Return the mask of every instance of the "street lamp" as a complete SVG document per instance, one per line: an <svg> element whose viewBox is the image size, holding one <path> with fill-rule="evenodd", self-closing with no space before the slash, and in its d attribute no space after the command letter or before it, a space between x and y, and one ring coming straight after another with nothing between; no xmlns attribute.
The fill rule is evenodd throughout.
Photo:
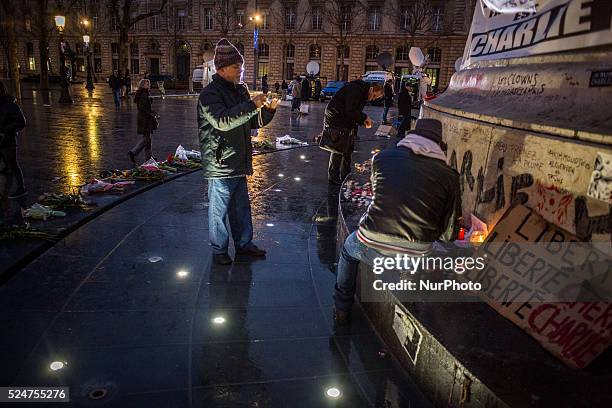
<svg viewBox="0 0 612 408"><path fill-rule="evenodd" d="M253 91L256 91L257 84L258 66L258 28L261 17L258 13L253 16L249 17L249 20L253 22L254 24L254 72L253 87Z"/></svg>
<svg viewBox="0 0 612 408"><path fill-rule="evenodd" d="M66 21L65 16L61 15L57 15L55 18L55 24L59 32L59 64L60 66L59 71L60 75L61 95L59 101L61 103L74 103L70 94L70 84L68 78L68 71L65 65L65 50L64 37L63 35Z"/></svg>
<svg viewBox="0 0 612 408"><path fill-rule="evenodd" d="M87 66L86 68L87 72L87 76L86 89L90 92L92 92L95 87L93 83L93 82L90 59L91 54L89 46L90 40L90 36L88 35L83 35L83 41L85 45L86 55L86 62Z"/></svg>

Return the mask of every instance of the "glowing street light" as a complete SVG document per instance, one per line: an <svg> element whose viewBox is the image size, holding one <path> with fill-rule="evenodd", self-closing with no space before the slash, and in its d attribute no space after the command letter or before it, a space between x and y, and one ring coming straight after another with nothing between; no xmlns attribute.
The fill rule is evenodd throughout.
<svg viewBox="0 0 612 408"><path fill-rule="evenodd" d="M55 19L55 24L58 29L60 32L61 34L64 30L66 21L65 16L61 15L57 15L53 18Z"/></svg>

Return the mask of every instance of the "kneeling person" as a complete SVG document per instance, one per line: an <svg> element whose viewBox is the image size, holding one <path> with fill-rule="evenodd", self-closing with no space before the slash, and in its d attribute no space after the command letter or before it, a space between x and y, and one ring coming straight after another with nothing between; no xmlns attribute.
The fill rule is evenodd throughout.
<svg viewBox="0 0 612 408"><path fill-rule="evenodd" d="M387 149L374 156L372 160L372 183L374 198L360 221L358 230L347 237L340 257L334 294L335 311L334 316L337 323L342 324L347 322L354 300L359 260L372 265L374 258L404 254L419 256L431 253L433 240L453 241L458 231L458 220L461 215L461 199L458 173L446 164L445 145L442 141L442 124L436 119L418 119L415 128L393 148Z"/></svg>

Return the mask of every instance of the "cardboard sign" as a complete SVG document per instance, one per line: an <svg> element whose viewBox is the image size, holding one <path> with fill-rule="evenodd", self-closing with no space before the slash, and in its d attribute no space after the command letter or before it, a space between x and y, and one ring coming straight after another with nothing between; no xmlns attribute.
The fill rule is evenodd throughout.
<svg viewBox="0 0 612 408"><path fill-rule="evenodd" d="M406 313L396 304L393 323L393 328L399 341L402 345L405 351L413 363L416 364L422 339L422 335L417 326L410 316Z"/></svg>
<svg viewBox="0 0 612 408"><path fill-rule="evenodd" d="M575 368L584 368L612 343L612 306L610 288L612 277L610 253L601 251L591 243L581 243L571 234L548 222L527 207L519 205L510 209L494 228L483 245L478 251L478 256L487 256L486 269L465 275L468 280L481 283L483 289L476 293L494 309L529 334L545 348L569 366Z"/></svg>
<svg viewBox="0 0 612 408"><path fill-rule="evenodd" d="M510 58L584 48L612 43L612 11L607 1L573 0L538 0L535 13L500 13L488 7L476 6L471 28L464 54L464 68L480 60Z"/></svg>

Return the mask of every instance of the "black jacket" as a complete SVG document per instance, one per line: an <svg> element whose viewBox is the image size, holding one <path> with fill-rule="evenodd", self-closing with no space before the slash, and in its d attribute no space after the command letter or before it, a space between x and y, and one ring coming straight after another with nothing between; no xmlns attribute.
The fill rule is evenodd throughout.
<svg viewBox="0 0 612 408"><path fill-rule="evenodd" d="M15 98L11 95L4 95L0 97L0 148L12 147L17 145L17 133L25 128L26 122L25 118Z"/></svg>
<svg viewBox="0 0 612 408"><path fill-rule="evenodd" d="M385 83L384 88L384 106L387 107L392 107L393 105L393 100L394 96L393 89L392 85L389 83Z"/></svg>
<svg viewBox="0 0 612 408"><path fill-rule="evenodd" d="M247 88L243 85L236 85L215 74L212 82L203 89L200 94L197 109L200 149L201 147L203 173L206 178L225 178L252 175L252 156L251 131L269 123L276 112L265 108L258 110L250 98Z"/></svg>
<svg viewBox="0 0 612 408"><path fill-rule="evenodd" d="M337 91L328 104L325 111L324 126L338 129L342 128L351 130L363 124L367 117L363 110L367 102L370 85L366 82L362 80L356 80L348 83Z"/></svg>
<svg viewBox="0 0 612 408"><path fill-rule="evenodd" d="M461 214L461 198L458 173L440 160L414 154L410 149L403 147L395 147L383 151L373 157L372 164L372 183L374 198L360 222L358 236L363 243L377 249L388 249L392 252L402 252L396 248L424 252L431 250L431 242L438 240L449 241L454 240L458 231L457 222Z"/></svg>
<svg viewBox="0 0 612 408"><path fill-rule="evenodd" d="M114 90L120 89L123 84L123 79L119 76L110 75L108 82L110 88Z"/></svg>
<svg viewBox="0 0 612 408"><path fill-rule="evenodd" d="M403 89L400 93L398 97L398 114L401 116L411 116L412 98L410 94L407 90Z"/></svg>
<svg viewBox="0 0 612 408"><path fill-rule="evenodd" d="M149 95L149 91L144 89L140 89L136 91L134 97L134 101L137 105L138 109L137 122L137 134L151 134L153 131L153 125L155 114L152 109L152 99Z"/></svg>

